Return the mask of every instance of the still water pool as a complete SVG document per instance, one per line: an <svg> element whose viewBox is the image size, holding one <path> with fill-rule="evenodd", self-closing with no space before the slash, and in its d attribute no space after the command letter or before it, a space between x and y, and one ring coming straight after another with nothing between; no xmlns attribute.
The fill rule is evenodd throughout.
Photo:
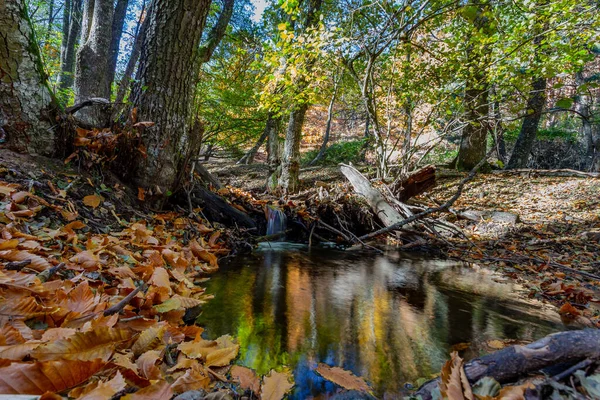
<svg viewBox="0 0 600 400"><path fill-rule="evenodd" d="M291 250L283 246L285 250L275 249L233 259L221 267L220 271L207 282L207 292L216 295L205 307L197 322L206 328L205 336L210 339L225 334L234 334L242 347L237 363L254 369L261 375L286 365L293 370L296 386L290 398L301 399L313 397L326 398L340 389L313 372L319 362L341 367L365 378L374 389L374 394L380 398L401 398L404 385L438 372L453 348L469 346L463 356L471 358L490 350L485 341L497 339L535 340L550 333L565 329L555 312L539 304L528 302L518 295L519 288L510 283L501 283L502 278L487 270L481 270L454 262L435 260L392 252L383 257L330 250Z"/></svg>

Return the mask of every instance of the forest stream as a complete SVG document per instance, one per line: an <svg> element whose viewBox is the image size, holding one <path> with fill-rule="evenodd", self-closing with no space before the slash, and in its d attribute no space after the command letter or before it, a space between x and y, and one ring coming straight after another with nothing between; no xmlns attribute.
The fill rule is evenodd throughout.
<svg viewBox="0 0 600 400"><path fill-rule="evenodd" d="M463 264L393 251L379 256L325 249L309 249L275 242L271 247L263 244L257 252L225 262L207 284L207 292L216 297L206 304L197 322L206 329L205 336L211 338L230 333L240 342L241 349L237 364L255 369L260 375L287 367L293 370L295 385L291 398L300 399L312 397L327 398L340 388L315 373L318 362L341 367L365 378L378 398L400 398L406 387L417 386L417 379L430 377L438 372L453 349L459 350L466 359L496 350L504 342L533 341L551 333L567 329L561 322L556 312L541 303L531 302L516 294L520 289L516 284L504 282L502 277L488 270L475 268Z"/></svg>

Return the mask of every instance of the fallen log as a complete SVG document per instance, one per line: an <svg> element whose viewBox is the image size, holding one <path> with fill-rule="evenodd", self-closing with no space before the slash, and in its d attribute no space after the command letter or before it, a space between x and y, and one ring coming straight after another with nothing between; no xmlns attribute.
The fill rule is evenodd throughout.
<svg viewBox="0 0 600 400"><path fill-rule="evenodd" d="M494 174L521 174L532 175L562 177L571 177L594 178L600 178L600 173L596 172L587 172L570 169L556 169L552 170L532 169L512 169L510 170L496 170L491 172Z"/></svg>
<svg viewBox="0 0 600 400"><path fill-rule="evenodd" d="M340 164L341 173L346 177L353 187L356 193L364 197L371 208L385 226L388 227L403 221L405 217L404 217L393 207L389 204L379 190L373 188L368 179L352 166L344 164Z"/></svg>
<svg viewBox="0 0 600 400"><path fill-rule="evenodd" d="M232 206L222 197L201 185L196 185L189 195L192 205L201 207L202 211L209 221L222 223L228 226L234 226L251 229L256 227L256 222L245 213Z"/></svg>
<svg viewBox="0 0 600 400"><path fill-rule="evenodd" d="M412 172L408 176L401 180L396 181L392 186L391 190L402 203L413 197L425 192L435 186L436 182L436 167L432 165L428 165L420 169Z"/></svg>
<svg viewBox="0 0 600 400"><path fill-rule="evenodd" d="M549 335L537 341L527 345L515 345L473 360L465 364L464 370L469 382L473 384L483 377L492 377L501 384L513 382L530 374L545 368L560 364L565 364L567 368L586 359L600 359L600 329L586 329L585 330L561 332ZM422 385L415 394L425 400L432 399L432 391L438 387L440 380L436 378Z"/></svg>

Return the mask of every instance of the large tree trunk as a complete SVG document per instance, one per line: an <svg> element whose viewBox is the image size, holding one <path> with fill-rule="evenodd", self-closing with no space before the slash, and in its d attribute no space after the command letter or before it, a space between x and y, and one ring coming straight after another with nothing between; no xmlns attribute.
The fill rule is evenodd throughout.
<svg viewBox="0 0 600 400"><path fill-rule="evenodd" d="M193 133L191 115L198 76L197 72L200 63L207 61L206 47L211 54L225 32L223 21L229 22L228 4L233 5L233 0L226 1L215 27L209 34L209 42L200 49L200 42L212 0L154 0L148 11L148 25L141 51L137 78L132 89L132 102L138 111L137 116L140 121L154 121L155 125L144 130L142 140L147 156L138 155L138 159L128 160L133 163L132 181L143 188L158 187L162 193L177 189L179 177L186 166L187 161L199 153L202 138Z"/></svg>
<svg viewBox="0 0 600 400"><path fill-rule="evenodd" d="M71 88L74 82L74 74L76 50L76 45L80 36L82 20L82 14L83 0L68 0L70 4L70 9L67 17L67 11L65 10L63 25L63 35L61 49L61 71L58 80L58 86L61 90L65 90ZM67 8L67 3L63 6Z"/></svg>
<svg viewBox="0 0 600 400"><path fill-rule="evenodd" d="M487 68L490 61L490 52L489 45L475 42L469 45L467 49L467 62L474 70L473 75L467 80L464 100L467 124L463 129L462 136L456 163L457 169L466 170L471 170L486 156L486 141L489 128L489 106L488 102L489 86L487 72ZM482 4L474 4L474 8L478 9L478 14L473 23L474 32L479 32L486 36L491 34L490 21L485 12L490 9L489 1Z"/></svg>
<svg viewBox="0 0 600 400"><path fill-rule="evenodd" d="M110 95L107 81L107 74L109 51L111 40L111 32L114 8L112 0L88 0L84 17L84 27L82 31L82 41L77 53L75 84L75 104L93 98L100 98L109 99ZM83 108L78 114L79 118L92 125L102 126L106 124L106 114L98 107Z"/></svg>
<svg viewBox="0 0 600 400"><path fill-rule="evenodd" d="M302 130L307 109L309 104L303 103L295 108L290 114L289 120L286 132L285 141L281 165L281 174L278 183L280 188L286 193L296 193L299 189L300 153L300 144L302 136Z"/></svg>
<svg viewBox="0 0 600 400"><path fill-rule="evenodd" d="M0 5L0 128L0 133L6 136L7 146L22 151L47 155L52 155L55 150L55 135L54 128L51 122L51 115L56 105L48 86L38 46L34 36L33 28L27 13L25 0L1 0Z"/></svg>
<svg viewBox="0 0 600 400"><path fill-rule="evenodd" d="M467 108L467 113L466 118L468 122L463 129L456 167L462 170L471 170L486 156L486 140L488 131L488 127L486 119L489 111L487 86L480 87L485 77L479 76L465 92L465 100Z"/></svg>
<svg viewBox="0 0 600 400"><path fill-rule="evenodd" d="M111 30L111 38L109 50L106 81L108 88L109 97L112 91L112 84L114 80L116 71L116 67L119 53L119 49L126 15L127 12L128 0L117 0L117 2L114 11Z"/></svg>
<svg viewBox="0 0 600 400"><path fill-rule="evenodd" d="M300 143L302 136L302 130L308 105L305 101L300 104L296 104L292 109L286 134L284 149L281 165L281 174L278 182L281 189L286 193L294 193L298 191L299 187L300 153ZM322 5L322 0L310 0L306 17L306 21L304 27L305 31L313 27L318 23L319 19L318 15ZM295 89L296 93L302 93L308 86L308 80L304 77L302 77L295 82ZM317 59L312 56L306 63L305 70L309 73Z"/></svg>
<svg viewBox="0 0 600 400"><path fill-rule="evenodd" d="M527 114L523 121L519 135L507 166L506 169L515 169L527 167L527 163L538 131L539 122L541 118L545 103L546 78L534 78L532 89L527 102Z"/></svg>

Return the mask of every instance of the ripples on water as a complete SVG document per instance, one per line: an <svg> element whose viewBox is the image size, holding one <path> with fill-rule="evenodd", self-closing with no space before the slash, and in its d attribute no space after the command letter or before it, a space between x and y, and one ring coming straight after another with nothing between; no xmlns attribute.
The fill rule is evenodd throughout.
<svg viewBox="0 0 600 400"><path fill-rule="evenodd" d="M240 341L241 351L237 363L254 369L261 375L285 365L293 368L296 385L291 398L327 397L339 389L313 372L319 362L341 367L365 378L375 390L377 397L400 398L405 383L438 373L454 345L468 342L472 343L465 356L471 358L484 351L483 344L488 339L511 339L534 340L564 328L553 312L545 311L540 304L531 304L519 299L515 285L498 283L499 277L486 270L478 270L452 262L419 258L393 253L383 256L370 256L327 250L297 251L276 249L238 258L226 265L208 282L207 292L216 295L205 307L197 322L206 328L205 337L212 338L229 333Z"/></svg>

